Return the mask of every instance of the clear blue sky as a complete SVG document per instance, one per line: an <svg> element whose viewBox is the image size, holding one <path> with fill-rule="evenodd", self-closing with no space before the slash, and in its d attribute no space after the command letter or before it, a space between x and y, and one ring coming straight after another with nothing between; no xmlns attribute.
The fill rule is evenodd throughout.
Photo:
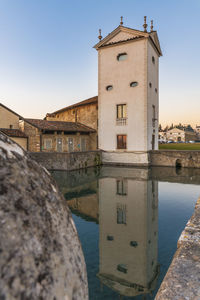
<svg viewBox="0 0 200 300"><path fill-rule="evenodd" d="M185 123L200 124L200 28L200 0L171 0L165 1L151 0L0 0L0 102L14 110L25 117L42 118L47 112L51 112L81 100L97 95L97 53L93 46L97 41L98 31L101 27L103 36L109 33L119 25L121 15L124 15L124 26L142 30L143 16L147 15L149 23L152 18L159 36L163 54L160 60L160 120L161 124L181 122Z"/></svg>

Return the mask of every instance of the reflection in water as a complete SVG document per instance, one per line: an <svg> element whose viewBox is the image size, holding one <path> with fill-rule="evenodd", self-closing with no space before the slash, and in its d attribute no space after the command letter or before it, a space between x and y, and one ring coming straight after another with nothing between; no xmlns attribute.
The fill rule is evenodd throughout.
<svg viewBox="0 0 200 300"><path fill-rule="evenodd" d="M133 180L131 177L127 178L122 173L126 173L122 169L120 173L124 176L101 178L99 181L99 252L100 260L98 276L103 284L111 288L116 291L121 295L128 296L135 296L140 294L149 293L155 288L156 280L158 274L157 251L158 227L158 185L156 181L148 180Z"/></svg>
<svg viewBox="0 0 200 300"><path fill-rule="evenodd" d="M141 299L139 295L144 295L142 298L146 299L145 295L150 295L156 287L157 281L160 283L161 279L158 279L159 271L159 263L164 263L164 273L162 265L162 278L164 276L176 247L176 242L180 232L173 229L171 232L167 222L171 222L172 228L182 217L182 215L173 218L171 211L175 211L173 207L177 202L170 202L169 199L165 200L168 192L162 196L164 200L159 211L159 219L163 221L159 225L160 231L159 240L161 252L160 251L159 260L165 257L165 261L158 261L158 181L185 183L200 184L200 170L180 169L178 173L175 168L158 168L146 169L128 168L104 167L100 170L88 169L86 173L84 170L68 172L52 172L73 213L83 219L85 223L81 223L79 230L80 237L82 241L87 264L91 299L117 299L115 295L110 291L114 291L122 297L135 297ZM92 238L98 240L98 236L91 235L90 240L87 236L89 235L87 224L92 223L87 221L91 221L99 224L99 257L92 247ZM99 279L99 283L109 290L102 292L97 288L98 284L94 279L95 273ZM177 232L174 238L173 251L171 245L173 231ZM188 212L187 202L181 204L181 210L186 206ZM83 235L81 231L85 225L86 230ZM156 292L153 292L153 296L147 296L148 299L152 299ZM170 221L167 220L167 215L172 215ZM87 253L89 246L91 249L90 253L87 257ZM180 223L181 230L185 227ZM91 257L91 253L95 255L96 258ZM167 236L169 243L166 243L166 235ZM93 265L99 263L98 268ZM188 217L185 213L185 217L186 222ZM94 259L92 267L91 265L92 259ZM165 230L168 225L168 231ZM94 274L92 270L96 270Z"/></svg>

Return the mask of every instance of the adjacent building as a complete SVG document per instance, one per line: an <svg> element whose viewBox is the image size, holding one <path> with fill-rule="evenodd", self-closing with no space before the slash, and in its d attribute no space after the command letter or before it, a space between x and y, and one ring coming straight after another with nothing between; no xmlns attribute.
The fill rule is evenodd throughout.
<svg viewBox="0 0 200 300"><path fill-rule="evenodd" d="M38 119L23 119L20 124L22 130L28 137L28 150L34 152L41 152L39 151L48 152L70 152L79 151L96 150L96 130L77 122L54 121L50 121Z"/></svg>
<svg viewBox="0 0 200 300"><path fill-rule="evenodd" d="M27 150L28 138L26 134L20 130L19 122L23 119L20 115L13 111L12 110L1 103L0 104L0 131L2 132L16 142L23 148L26 150Z"/></svg>

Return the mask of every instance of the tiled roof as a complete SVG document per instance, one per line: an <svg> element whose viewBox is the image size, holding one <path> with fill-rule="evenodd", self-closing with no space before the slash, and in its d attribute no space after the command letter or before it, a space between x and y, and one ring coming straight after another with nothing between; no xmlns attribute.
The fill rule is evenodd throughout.
<svg viewBox="0 0 200 300"><path fill-rule="evenodd" d="M87 126L77 122L78 123L74 122L56 121L50 121L38 119L24 119L25 121L33 126L38 128L42 130L51 131L57 131L76 132L97 132L92 128Z"/></svg>
<svg viewBox="0 0 200 300"><path fill-rule="evenodd" d="M98 96L97 96L90 98L74 104L63 108L52 113L49 113L46 115L50 116L54 114L56 114L67 110L70 109L78 107L89 104L98 103Z"/></svg>
<svg viewBox="0 0 200 300"><path fill-rule="evenodd" d="M27 137L22 131L18 129L14 129L0 128L0 131L7 135L7 136L12 137L18 137L27 138Z"/></svg>
<svg viewBox="0 0 200 300"><path fill-rule="evenodd" d="M136 36L136 37L125 39L127 40L122 40L114 42L111 42L103 45L99 47L99 48L108 46L117 44L126 42L130 41L144 38L144 36Z"/></svg>

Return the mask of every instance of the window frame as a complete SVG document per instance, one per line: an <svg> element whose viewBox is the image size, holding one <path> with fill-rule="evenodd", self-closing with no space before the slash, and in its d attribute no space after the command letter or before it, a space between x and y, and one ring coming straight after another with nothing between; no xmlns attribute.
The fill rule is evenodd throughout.
<svg viewBox="0 0 200 300"><path fill-rule="evenodd" d="M123 61L127 60L128 56L129 55L125 52L121 53L120 52L117 56L117 61ZM126 57L124 59L120 59L120 57Z"/></svg>
<svg viewBox="0 0 200 300"><path fill-rule="evenodd" d="M117 143L116 147L117 145L116 149L119 150L127 150L127 134L117 134L116 139ZM125 144L123 140L122 143L122 144L126 145L124 147L120 147L120 143L118 142L118 138L121 137L122 137L122 141L125 136Z"/></svg>
<svg viewBox="0 0 200 300"><path fill-rule="evenodd" d="M53 143L52 138L44 138L44 149L47 150L51 150L53 147ZM49 147L47 147L47 142L50 142L51 146Z"/></svg>

